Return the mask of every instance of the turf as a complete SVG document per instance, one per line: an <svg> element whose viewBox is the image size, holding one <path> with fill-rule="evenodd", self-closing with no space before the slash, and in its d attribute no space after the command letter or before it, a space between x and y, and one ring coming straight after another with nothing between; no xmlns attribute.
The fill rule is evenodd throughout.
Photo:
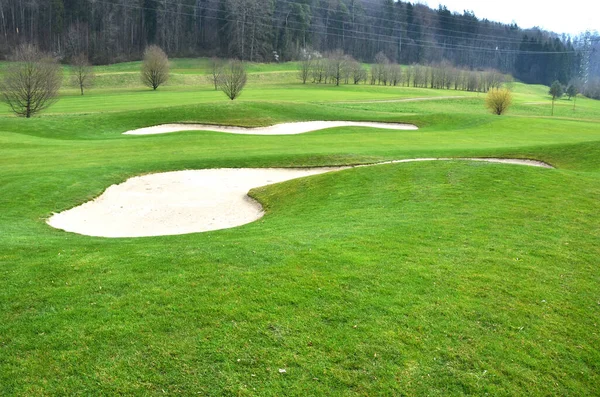
<svg viewBox="0 0 600 397"><path fill-rule="evenodd" d="M105 67L106 81L83 98L65 89L59 102L44 114L29 120L12 117L4 107L0 108L0 383L3 395L156 395L161 394L238 395L595 395L600 387L599 287L598 262L600 255L600 103L579 97L575 112L570 101L561 100L550 118L546 88L516 84L514 108L503 118L485 113L482 95L394 87L301 85L293 81L293 67L254 64L253 74L271 74L267 80L253 79L239 101L231 102L202 81L204 60L176 60L181 78L155 92L118 83L136 74L137 63ZM70 208L99 195L109 185L143 173L197 168L339 165L426 156L488 156L529 158L547 161L557 169L456 161L382 165L320 175L255 189L250 194L262 203L268 214L257 222L227 230L178 236L127 239L92 238L51 229L44 222L51 213ZM255 126L287 121L337 119L410 122L422 127L417 131L394 131L362 128L336 128L295 136L243 136L209 132L187 132L141 137L120 135L128 129L175 121ZM429 101L376 103L372 100L439 97ZM450 94L466 98L442 99Z"/></svg>

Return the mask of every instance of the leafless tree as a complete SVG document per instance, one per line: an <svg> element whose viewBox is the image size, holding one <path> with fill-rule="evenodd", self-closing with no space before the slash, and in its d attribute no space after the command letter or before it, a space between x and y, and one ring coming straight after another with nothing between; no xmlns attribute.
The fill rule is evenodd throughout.
<svg viewBox="0 0 600 397"><path fill-rule="evenodd" d="M476 92L474 91L479 91L480 87L480 81L478 73L477 73L473 71L469 71L471 72L467 72L466 83L467 83L466 87L467 91Z"/></svg>
<svg viewBox="0 0 600 397"><path fill-rule="evenodd" d="M339 86L341 81L344 76L349 62L348 57L344 54L342 50L336 50L331 53L327 56L328 62L328 73L330 77L332 82L337 86Z"/></svg>
<svg viewBox="0 0 600 397"><path fill-rule="evenodd" d="M168 57L161 48L155 45L148 46L144 53L144 57L142 65L141 78L143 84L155 90L169 79L169 64Z"/></svg>
<svg viewBox="0 0 600 397"><path fill-rule="evenodd" d="M406 87L409 87L414 74L414 66L410 66L405 69L404 78L404 80Z"/></svg>
<svg viewBox="0 0 600 397"><path fill-rule="evenodd" d="M55 59L48 54L39 51L35 46L26 44L18 47L15 52L10 63L5 72L0 88L2 98L16 115L28 118L45 109L56 101L62 80L61 68Z"/></svg>
<svg viewBox="0 0 600 397"><path fill-rule="evenodd" d="M244 64L238 60L232 60L224 67L219 79L219 88L232 100L238 97L243 89L247 81L247 75Z"/></svg>
<svg viewBox="0 0 600 397"><path fill-rule="evenodd" d="M414 67L413 75L413 87L426 87L427 83L427 71L426 67L421 65L416 64L412 66Z"/></svg>
<svg viewBox="0 0 600 397"><path fill-rule="evenodd" d="M71 64L71 84L76 87L80 89L81 95L84 95L84 90L92 87L94 83L95 77L94 71L92 66L89 62L87 56L82 53L72 58Z"/></svg>
<svg viewBox="0 0 600 397"><path fill-rule="evenodd" d="M389 65L388 70L390 85L396 86L400 84L401 82L402 74L402 70L400 65L394 63Z"/></svg>
<svg viewBox="0 0 600 397"><path fill-rule="evenodd" d="M366 81L368 76L367 70L365 70L361 63L357 61L353 61L350 65L349 69L351 70L353 81L355 85L360 83L362 81Z"/></svg>
<svg viewBox="0 0 600 397"><path fill-rule="evenodd" d="M386 55L382 51L375 55L375 64L372 71L377 80L378 84L382 84L386 85L388 78L388 72L387 67L390 62Z"/></svg>
<svg viewBox="0 0 600 397"><path fill-rule="evenodd" d="M439 89L450 89L453 81L453 76L452 71L453 67L451 63L445 60L439 64L438 68L440 69L439 72L440 79L439 80Z"/></svg>
<svg viewBox="0 0 600 397"><path fill-rule="evenodd" d="M304 49L301 55L301 59L299 65L298 75L303 84L305 84L309 77L313 68L313 64L315 60L315 54L311 51Z"/></svg>
<svg viewBox="0 0 600 397"><path fill-rule="evenodd" d="M210 64L211 80L214 86L215 90L219 90L219 79L225 65L225 62L220 58L216 57L212 57L210 60Z"/></svg>
<svg viewBox="0 0 600 397"><path fill-rule="evenodd" d="M454 87L454 90L458 90L462 83L463 77L462 78L463 73L460 69L456 68L452 68L451 71L451 76Z"/></svg>
<svg viewBox="0 0 600 397"><path fill-rule="evenodd" d="M319 84L323 82L327 83L326 82L326 63L324 59L320 58L314 61L311 70L312 68L312 74L313 82Z"/></svg>
<svg viewBox="0 0 600 397"><path fill-rule="evenodd" d="M370 74L370 83L371 85L375 85L377 81L378 70L378 66L377 64L373 64L371 65Z"/></svg>
<svg viewBox="0 0 600 397"><path fill-rule="evenodd" d="M353 75L352 71L352 67L353 63L357 62L355 59L348 55L345 56L346 62L342 70L343 77L344 81L344 84L349 84L349 80Z"/></svg>

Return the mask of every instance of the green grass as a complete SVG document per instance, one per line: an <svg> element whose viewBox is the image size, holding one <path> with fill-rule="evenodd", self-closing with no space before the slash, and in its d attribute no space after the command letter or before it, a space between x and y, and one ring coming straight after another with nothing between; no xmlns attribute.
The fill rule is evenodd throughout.
<svg viewBox="0 0 600 397"><path fill-rule="evenodd" d="M203 81L201 60L174 60L181 71L171 84L154 92L120 83L136 73L136 63L106 66L104 84L83 97L64 89L60 101L38 118L16 119L0 106L0 388L5 395L324 395L595 395L600 387L600 307L598 263L600 244L600 102L579 98L574 113L568 100L557 102L556 117L549 117L548 104L547 88L515 85L515 104L507 116L497 117L485 112L481 95L443 91L371 86L304 86L293 81L292 73L261 64L239 101L231 102ZM483 156L529 158L547 161L557 169L456 161L380 165L315 176L251 190L268 212L260 221L228 230L167 237L112 239L87 237L52 229L44 223L47 216L97 197L105 188L135 175L172 170L229 167L276 167L356 164L395 159L431 156ZM412 122L422 127L417 132L359 128L337 128L292 136L251 136L204 132L185 132L153 136L123 136L125 130L167 122L198 122L256 126L288 121L337 119ZM410 102L373 103L368 101L444 96L463 94L465 98Z"/></svg>

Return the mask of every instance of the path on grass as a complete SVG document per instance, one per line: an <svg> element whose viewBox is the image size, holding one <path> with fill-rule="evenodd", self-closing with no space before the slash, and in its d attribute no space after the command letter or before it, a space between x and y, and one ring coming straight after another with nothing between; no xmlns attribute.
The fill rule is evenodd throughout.
<svg viewBox="0 0 600 397"><path fill-rule="evenodd" d="M188 170L145 175L131 178L120 184L111 186L94 200L52 216L47 222L51 227L84 235L102 237L140 237L185 234L231 228L253 222L264 215L262 206L248 196L248 190L297 178L353 168L399 163L426 161L475 161L552 168L549 164L533 160L489 158L416 158L353 166L310 168L256 168Z"/></svg>

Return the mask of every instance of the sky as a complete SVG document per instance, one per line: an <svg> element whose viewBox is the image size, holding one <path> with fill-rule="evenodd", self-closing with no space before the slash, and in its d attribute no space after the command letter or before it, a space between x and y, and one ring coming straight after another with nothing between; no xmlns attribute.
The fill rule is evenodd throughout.
<svg viewBox="0 0 600 397"><path fill-rule="evenodd" d="M565 33L575 35L581 33L587 29L600 31L600 0L573 0L563 1L541 0L505 0L501 1L479 0L423 0L414 2L426 4L432 8L437 8L439 4L445 5L450 11L461 13L465 10L473 11L478 19L486 18L492 21L507 23L515 22L522 28L530 28L536 26L546 30L558 33Z"/></svg>

